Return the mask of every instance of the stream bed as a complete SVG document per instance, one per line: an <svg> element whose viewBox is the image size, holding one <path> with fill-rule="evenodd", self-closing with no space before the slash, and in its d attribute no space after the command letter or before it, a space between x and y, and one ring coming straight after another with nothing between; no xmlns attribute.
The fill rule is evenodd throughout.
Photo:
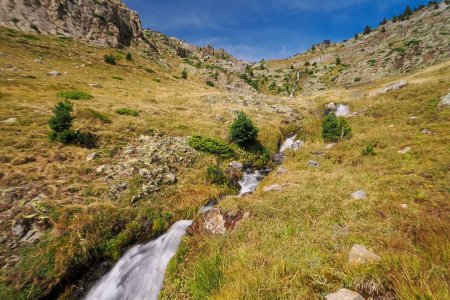
<svg viewBox="0 0 450 300"><path fill-rule="evenodd" d="M175 255L183 237L186 233L188 227L192 225L193 220L182 220L173 224L169 230L159 237L145 244L140 244L133 247L125 253L109 272L98 281L89 292L85 298L87 300L120 300L145 299L156 300L162 287L166 268L171 258ZM258 184L271 170L267 169L252 171L247 169L239 182L240 187L239 197L255 192ZM292 146L295 140L295 135L286 140L280 148L278 155L281 156L284 151ZM199 213L203 214L217 204L217 200L207 204L200 209Z"/></svg>

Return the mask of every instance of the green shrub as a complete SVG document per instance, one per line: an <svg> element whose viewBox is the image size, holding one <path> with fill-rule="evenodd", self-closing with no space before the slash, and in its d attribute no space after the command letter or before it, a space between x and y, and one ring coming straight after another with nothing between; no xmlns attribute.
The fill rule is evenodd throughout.
<svg viewBox="0 0 450 300"><path fill-rule="evenodd" d="M362 154L366 156L371 155L375 155L376 153L375 154L375 149L373 145L368 145L364 147L362 151Z"/></svg>
<svg viewBox="0 0 450 300"><path fill-rule="evenodd" d="M213 82L208 80L207 82L206 80L206 84L211 87L214 87L215 86Z"/></svg>
<svg viewBox="0 0 450 300"><path fill-rule="evenodd" d="M154 70L150 68L146 68L145 70L147 70L145 71L151 74L155 73L155 71Z"/></svg>
<svg viewBox="0 0 450 300"><path fill-rule="evenodd" d="M188 144L193 148L200 151L216 155L224 159L233 157L235 154L234 150L230 146L224 142L214 139L206 137L198 136L194 136L189 139Z"/></svg>
<svg viewBox="0 0 450 300"><path fill-rule="evenodd" d="M368 24L364 29L364 30L363 34L366 35L372 32L372 30Z"/></svg>
<svg viewBox="0 0 450 300"><path fill-rule="evenodd" d="M58 134L70 130L73 120L72 112L73 110L73 106L71 102L66 100L65 102L59 102L53 110L54 115L49 119L48 123L53 132L51 133L50 140L54 140Z"/></svg>
<svg viewBox="0 0 450 300"><path fill-rule="evenodd" d="M121 109L117 109L115 112L120 115L135 116L139 116L139 112L131 109L125 108L119 108Z"/></svg>
<svg viewBox="0 0 450 300"><path fill-rule="evenodd" d="M342 117L338 117L333 113L329 113L324 119L322 123L322 136L325 141L330 142L335 142L341 139L346 138L350 138L352 134L351 128L346 119Z"/></svg>
<svg viewBox="0 0 450 300"><path fill-rule="evenodd" d="M240 112L234 122L230 128L230 132L229 133L231 141L237 144L242 147L246 147L250 146L256 142L257 136L259 131L257 127L253 123L246 115L244 112Z"/></svg>
<svg viewBox="0 0 450 300"><path fill-rule="evenodd" d="M85 92L81 91L64 91L57 94L57 97L66 99L71 100L89 100L93 98L93 96Z"/></svg>
<svg viewBox="0 0 450 300"><path fill-rule="evenodd" d="M116 65L116 60L117 60L115 56L113 55L105 55L104 57L104 61L109 64L114 65Z"/></svg>
<svg viewBox="0 0 450 300"><path fill-rule="evenodd" d="M188 78L188 74L187 69L184 69L181 74L181 76L183 79L187 79Z"/></svg>
<svg viewBox="0 0 450 300"><path fill-rule="evenodd" d="M207 169L207 171L206 178L209 183L219 184L220 185L225 184L227 183L227 179L223 171L220 167L216 166L209 166Z"/></svg>
<svg viewBox="0 0 450 300"><path fill-rule="evenodd" d="M335 63L337 64L335 65L340 65L341 64L341 60L340 57L337 57Z"/></svg>
<svg viewBox="0 0 450 300"><path fill-rule="evenodd" d="M112 76L111 78L116 80L123 81L123 78L118 76Z"/></svg>
<svg viewBox="0 0 450 300"><path fill-rule="evenodd" d="M131 61L132 61L132 55L129 51L126 56L126 60Z"/></svg>
<svg viewBox="0 0 450 300"><path fill-rule="evenodd" d="M81 146L89 147L95 147L96 139L94 135L90 134L86 134L76 131L71 130L72 123L74 119L72 115L73 107L72 103L67 100L64 102L60 102L54 107L53 111L54 115L49 119L48 124L52 131L49 135L50 141L55 142L59 142L65 144L69 144L73 143L77 144Z"/></svg>

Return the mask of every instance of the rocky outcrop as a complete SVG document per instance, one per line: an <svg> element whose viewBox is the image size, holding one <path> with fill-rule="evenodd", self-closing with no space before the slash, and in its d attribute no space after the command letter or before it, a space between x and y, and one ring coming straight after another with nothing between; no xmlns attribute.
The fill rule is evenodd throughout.
<svg viewBox="0 0 450 300"><path fill-rule="evenodd" d="M141 135L136 142L127 146L115 159L115 163L108 165L101 165L96 168L96 172L103 177L109 187L112 199L117 199L132 191L131 202L134 203L145 198L151 194L160 190L161 186L168 185L176 183L177 179L176 175L181 166L187 167L191 167L195 160L197 155L194 149L190 148L187 144L187 139L183 137L172 137L157 134L153 135Z"/></svg>
<svg viewBox="0 0 450 300"><path fill-rule="evenodd" d="M134 40L136 40L142 35L141 23L138 14L130 9L119 0L42 0L38 1L22 0L0 0L0 25L9 27L23 31L31 31L49 34L57 34L78 39L86 40L96 45L117 47L118 46L130 46Z"/></svg>
<svg viewBox="0 0 450 300"><path fill-rule="evenodd" d="M192 235L198 233L217 235L223 235L227 232L233 230L241 221L250 217L250 212L239 211L235 213L229 211L224 213L220 208L215 207L205 212L202 217L195 220L191 227L188 228L188 233Z"/></svg>

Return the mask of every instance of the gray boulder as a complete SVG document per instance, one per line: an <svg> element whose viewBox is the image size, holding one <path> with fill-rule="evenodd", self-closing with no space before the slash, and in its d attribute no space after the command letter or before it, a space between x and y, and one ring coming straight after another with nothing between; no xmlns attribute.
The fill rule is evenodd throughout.
<svg viewBox="0 0 450 300"><path fill-rule="evenodd" d="M346 289L341 289L336 292L328 295L324 298L326 298L326 300L364 300L364 298L359 294L353 291Z"/></svg>
<svg viewBox="0 0 450 300"><path fill-rule="evenodd" d="M316 161L312 160L309 160L308 165L311 167L316 168L320 168L320 163Z"/></svg>
<svg viewBox="0 0 450 300"><path fill-rule="evenodd" d="M438 106L442 108L447 107L449 107L450 105L450 93L446 95L441 99L441 100L438 105Z"/></svg>
<svg viewBox="0 0 450 300"><path fill-rule="evenodd" d="M338 104L336 108L336 116L348 116L350 114L350 110L349 106L342 104Z"/></svg>
<svg viewBox="0 0 450 300"><path fill-rule="evenodd" d="M352 264L361 264L377 262L381 260L381 257L368 250L367 248L361 245L356 244L354 245L353 245L349 253L348 258L348 262Z"/></svg>
<svg viewBox="0 0 450 300"><path fill-rule="evenodd" d="M361 200L367 197L367 195L365 191L361 190L358 190L354 192L350 195L356 200Z"/></svg>

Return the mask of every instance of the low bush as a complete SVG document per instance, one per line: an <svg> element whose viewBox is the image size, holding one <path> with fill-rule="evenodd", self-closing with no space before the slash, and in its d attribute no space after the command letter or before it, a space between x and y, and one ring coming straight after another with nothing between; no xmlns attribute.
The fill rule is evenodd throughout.
<svg viewBox="0 0 450 300"><path fill-rule="evenodd" d="M93 98L93 96L85 92L81 91L64 91L57 94L57 97L66 99L71 100L89 100Z"/></svg>
<svg viewBox="0 0 450 300"><path fill-rule="evenodd" d="M129 51L126 56L126 60L131 61L132 61L132 55Z"/></svg>
<svg viewBox="0 0 450 300"><path fill-rule="evenodd" d="M375 149L373 145L368 145L364 147L362 151L362 154L366 156L371 155L375 155L376 153L375 154Z"/></svg>
<svg viewBox="0 0 450 300"><path fill-rule="evenodd" d="M200 151L216 155L224 159L233 157L235 154L234 150L226 143L222 141L206 137L198 136L194 136L189 139L188 144L193 148Z"/></svg>
<svg viewBox="0 0 450 300"><path fill-rule="evenodd" d="M104 57L104 61L109 64L114 65L116 65L117 61L116 57L113 55L105 55Z"/></svg>
<svg viewBox="0 0 450 300"><path fill-rule="evenodd" d="M227 183L227 179L223 171L220 167L216 166L209 166L207 169L206 180L210 183L222 185Z"/></svg>
<svg viewBox="0 0 450 300"><path fill-rule="evenodd" d="M211 87L214 87L215 86L213 82L208 80L207 82L206 80L206 84Z"/></svg>
<svg viewBox="0 0 450 300"><path fill-rule="evenodd" d="M187 79L188 78L188 74L187 69L184 69L181 74L181 76L183 79Z"/></svg>
<svg viewBox="0 0 450 300"><path fill-rule="evenodd" d="M342 117L338 117L333 113L329 113L324 119L322 123L322 136L326 142L335 142L341 139L350 138L352 134L352 131L350 126L346 119Z"/></svg>
<svg viewBox="0 0 450 300"><path fill-rule="evenodd" d="M248 147L255 143L256 141L259 130L247 116L244 112L240 112L231 127L229 132L230 140L235 143L242 147Z"/></svg>
<svg viewBox="0 0 450 300"><path fill-rule="evenodd" d="M119 108L121 109L117 109L115 112L120 115L135 116L139 116L139 112L138 111L126 108Z"/></svg>

